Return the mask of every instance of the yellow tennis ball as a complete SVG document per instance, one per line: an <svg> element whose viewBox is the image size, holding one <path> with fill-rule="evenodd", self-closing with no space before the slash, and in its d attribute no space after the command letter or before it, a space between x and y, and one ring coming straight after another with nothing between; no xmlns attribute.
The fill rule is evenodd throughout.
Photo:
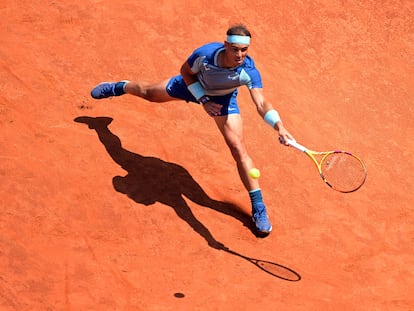
<svg viewBox="0 0 414 311"><path fill-rule="evenodd" d="M256 179L260 177L260 173L259 169L255 168L253 168L249 170L249 176L252 178Z"/></svg>

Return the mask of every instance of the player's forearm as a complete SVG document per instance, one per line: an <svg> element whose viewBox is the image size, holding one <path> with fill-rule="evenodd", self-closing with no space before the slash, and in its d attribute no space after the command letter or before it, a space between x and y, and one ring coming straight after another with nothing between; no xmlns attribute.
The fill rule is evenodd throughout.
<svg viewBox="0 0 414 311"><path fill-rule="evenodd" d="M286 128L284 126L282 121L281 120L277 122L276 123L274 127L274 128L280 132L282 132L286 131Z"/></svg>
<svg viewBox="0 0 414 311"><path fill-rule="evenodd" d="M262 118L266 115L267 112L274 109L272 105L266 101L263 100L260 104L257 105L257 110L259 114Z"/></svg>

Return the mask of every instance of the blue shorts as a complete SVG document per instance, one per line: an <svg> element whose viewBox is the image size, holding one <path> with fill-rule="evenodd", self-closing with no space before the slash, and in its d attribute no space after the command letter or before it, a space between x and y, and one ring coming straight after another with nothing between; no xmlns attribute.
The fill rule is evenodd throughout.
<svg viewBox="0 0 414 311"><path fill-rule="evenodd" d="M169 80L167 84L166 89L167 93L172 97L179 99L185 100L187 102L191 102L198 103L194 96L189 92L185 83L181 75L177 75ZM212 101L222 105L221 114L222 116L232 114L240 114L240 112L236 98L238 93L237 89L230 94L221 96L209 96Z"/></svg>

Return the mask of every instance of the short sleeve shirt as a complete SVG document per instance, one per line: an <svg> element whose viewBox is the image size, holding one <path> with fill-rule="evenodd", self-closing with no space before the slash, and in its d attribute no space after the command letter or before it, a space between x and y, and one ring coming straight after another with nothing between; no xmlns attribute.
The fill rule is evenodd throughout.
<svg viewBox="0 0 414 311"><path fill-rule="evenodd" d="M220 52L224 50L224 43L213 42L202 46L194 51L189 57L187 61L193 73L197 74L198 79L204 89L206 94L212 96L220 96L230 94L236 90L239 86L246 85L249 89L256 88L262 88L262 82L260 74L256 68L253 59L247 55L243 63L237 67L231 68L222 68L218 66L217 58Z"/></svg>

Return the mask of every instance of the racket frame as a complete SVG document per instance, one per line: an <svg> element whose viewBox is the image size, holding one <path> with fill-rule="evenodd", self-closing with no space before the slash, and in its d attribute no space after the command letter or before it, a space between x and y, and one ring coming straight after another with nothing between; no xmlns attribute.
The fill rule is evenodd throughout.
<svg viewBox="0 0 414 311"><path fill-rule="evenodd" d="M300 151L303 152L313 161L317 168L320 176L325 183L330 187L335 190L344 193L350 193L355 191L362 187L365 182L367 174L366 164L360 158L353 154L349 152L340 150L327 151L321 152L311 150L293 140L287 140L288 145L295 148ZM349 155L357 159L361 164L364 170L365 174L363 181L361 182L359 186L351 190L344 191L336 188L332 185L328 181L323 174L322 169L322 163L324 162L325 158L332 154L336 153L344 153ZM322 158L319 162L315 156L319 156Z"/></svg>

